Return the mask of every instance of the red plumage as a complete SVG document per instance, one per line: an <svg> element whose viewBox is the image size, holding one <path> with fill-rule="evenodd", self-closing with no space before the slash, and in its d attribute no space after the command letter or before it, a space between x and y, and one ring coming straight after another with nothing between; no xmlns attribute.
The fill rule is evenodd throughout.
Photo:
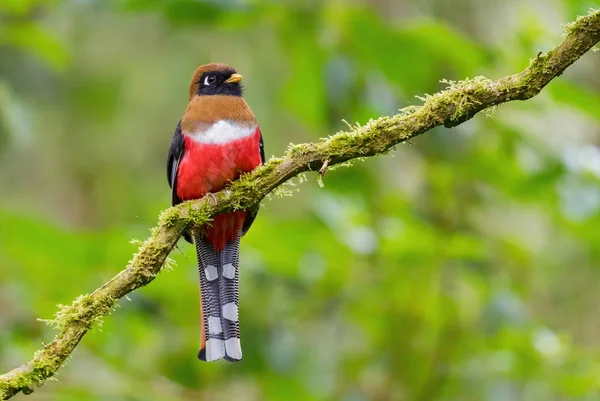
<svg viewBox="0 0 600 401"><path fill-rule="evenodd" d="M261 158L259 150L261 133L257 126L253 134L221 144L203 143L196 142L191 136L184 134L184 140L185 152L179 166L177 184L177 194L181 200L188 200L201 198L208 193L214 193L219 191L230 181L237 179L243 173L249 172L261 164ZM217 251L223 250L227 241L233 240L242 226L246 217L246 211L237 211L216 216L210 226L205 227L205 235Z"/></svg>

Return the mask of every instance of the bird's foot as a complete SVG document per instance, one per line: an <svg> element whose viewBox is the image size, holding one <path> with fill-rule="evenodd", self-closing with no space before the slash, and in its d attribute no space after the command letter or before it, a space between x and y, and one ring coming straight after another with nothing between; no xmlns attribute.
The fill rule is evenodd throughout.
<svg viewBox="0 0 600 401"><path fill-rule="evenodd" d="M204 196L211 202L213 206L216 206L218 202L217 196L213 193L209 192Z"/></svg>

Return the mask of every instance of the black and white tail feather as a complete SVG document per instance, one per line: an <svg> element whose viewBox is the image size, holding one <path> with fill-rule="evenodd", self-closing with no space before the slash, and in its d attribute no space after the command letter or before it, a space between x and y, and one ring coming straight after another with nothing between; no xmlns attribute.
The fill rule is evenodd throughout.
<svg viewBox="0 0 600 401"><path fill-rule="evenodd" d="M228 242L222 251L216 251L211 243L207 241L201 234L196 234L195 239L200 279L202 312L205 338L204 347L198 352L198 359L206 361L213 361L223 358L231 362L240 361L242 357L239 329L238 307L239 303L238 287L239 277L239 247L242 234L241 229L236 238Z"/></svg>

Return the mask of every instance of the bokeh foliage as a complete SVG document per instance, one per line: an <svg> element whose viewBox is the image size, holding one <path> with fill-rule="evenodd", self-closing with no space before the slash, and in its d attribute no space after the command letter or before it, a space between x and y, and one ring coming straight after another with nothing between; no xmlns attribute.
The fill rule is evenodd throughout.
<svg viewBox="0 0 600 401"><path fill-rule="evenodd" d="M596 400L600 395L599 291L600 153L596 145L600 129L600 60L592 52L531 101L506 105L454 129L437 129L385 156L326 174L324 189L310 175L293 197L269 199L242 245L241 319L244 362L237 364L202 364L195 359L199 329L195 257L192 247L181 242L175 269L120 303L121 307L82 342L56 382L37 390L30 399L75 400ZM344 127L342 120L358 123L420 101L414 97L442 89L441 80L484 75L494 79L521 70L538 51L549 49L561 39L561 24L600 5L599 0L508 1L500 3L488 0L258 1L139 0L87 1L4 0L0 6L0 371L5 371L24 362L52 332L35 318L52 316L55 307L97 287L123 267L135 249L129 240L144 237L170 199L165 174L165 158L172 132L185 107L189 77L197 65L213 60L233 64L245 77L247 98L262 126L268 155L280 155L288 144L316 140Z"/></svg>

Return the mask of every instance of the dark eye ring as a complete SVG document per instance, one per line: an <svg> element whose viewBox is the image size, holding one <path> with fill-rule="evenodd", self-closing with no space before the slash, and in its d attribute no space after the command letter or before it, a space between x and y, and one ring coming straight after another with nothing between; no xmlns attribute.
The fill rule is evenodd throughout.
<svg viewBox="0 0 600 401"><path fill-rule="evenodd" d="M205 85L209 85L215 83L216 81L216 77L213 75L208 75L205 79L204 83Z"/></svg>

